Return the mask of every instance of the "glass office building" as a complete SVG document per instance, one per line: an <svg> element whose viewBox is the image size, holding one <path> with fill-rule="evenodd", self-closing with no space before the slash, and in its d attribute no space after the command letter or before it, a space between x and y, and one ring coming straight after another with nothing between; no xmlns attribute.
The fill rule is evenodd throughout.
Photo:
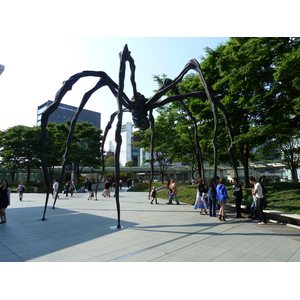
<svg viewBox="0 0 300 300"><path fill-rule="evenodd" d="M52 122L58 124L63 123L69 120L71 121L77 109L77 107L72 106L60 103L56 111L53 112L49 117L48 122ZM89 110L83 109L79 115L77 122L86 122L91 124L98 128L101 128L101 113ZM38 127L41 123L41 116L45 109L51 105L54 102L49 100L38 107L37 114L37 125Z"/></svg>

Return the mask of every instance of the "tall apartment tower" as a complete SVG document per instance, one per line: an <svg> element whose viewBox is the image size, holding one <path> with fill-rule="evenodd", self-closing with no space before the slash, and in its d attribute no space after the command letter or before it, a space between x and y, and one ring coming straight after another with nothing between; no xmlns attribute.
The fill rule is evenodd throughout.
<svg viewBox="0 0 300 300"><path fill-rule="evenodd" d="M126 124L123 124L121 130L122 143L120 153L120 164L125 167L126 162L133 161L136 167L137 166L139 165L139 158L140 152L139 154L139 149L131 145L132 141L132 138L133 126L131 122L126 122ZM113 152L115 152L116 145L115 141L110 141L109 144L109 150Z"/></svg>

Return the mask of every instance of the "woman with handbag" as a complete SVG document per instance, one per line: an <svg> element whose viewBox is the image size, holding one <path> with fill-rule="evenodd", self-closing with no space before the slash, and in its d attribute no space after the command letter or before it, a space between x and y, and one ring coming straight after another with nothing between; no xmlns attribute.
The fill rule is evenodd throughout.
<svg viewBox="0 0 300 300"><path fill-rule="evenodd" d="M91 200L94 196L92 188L92 182L89 180L88 179L87 186L88 196L88 200Z"/></svg>
<svg viewBox="0 0 300 300"><path fill-rule="evenodd" d="M203 214L203 210L206 215L207 213L208 206L206 200L207 193L207 189L203 182L203 179L199 177L198 181L196 197L196 201L194 205L194 209L196 210L196 209L200 208L200 214Z"/></svg>

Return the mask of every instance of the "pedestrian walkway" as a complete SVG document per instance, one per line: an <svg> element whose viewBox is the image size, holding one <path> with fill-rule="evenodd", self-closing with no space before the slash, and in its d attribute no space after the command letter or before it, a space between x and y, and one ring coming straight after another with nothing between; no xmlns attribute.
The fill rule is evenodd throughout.
<svg viewBox="0 0 300 300"><path fill-rule="evenodd" d="M117 221L117 211L114 197L108 198L98 196L98 200L87 201L87 194L76 194L73 198L62 195L56 203L56 208L52 209L53 200L50 198L45 221L41 220L43 213L45 198L45 194L37 194L25 193L23 201L18 201L18 194L12 194L11 205L7 210L7 224L0 224L0 261L5 262L158 262L289 262L300 262L300 229L274 223L259 225L251 220L243 219L233 219L234 213L228 212L228 222L221 222L206 215L200 215L198 211L193 210L193 206L187 204L175 205L166 205L166 200L158 199L159 205L151 205L146 193L120 191L121 213L121 223L122 229L116 229Z"/></svg>

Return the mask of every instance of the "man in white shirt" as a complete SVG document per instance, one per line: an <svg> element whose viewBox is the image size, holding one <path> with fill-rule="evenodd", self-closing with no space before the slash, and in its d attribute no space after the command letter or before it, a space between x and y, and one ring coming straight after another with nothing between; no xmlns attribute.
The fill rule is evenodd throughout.
<svg viewBox="0 0 300 300"><path fill-rule="evenodd" d="M256 200L257 214L260 219L260 222L257 224L262 225L267 224L267 221L265 215L263 211L264 203L265 203L265 199L263 194L263 190L261 185L259 182L258 183L254 177L250 177L249 179L250 183L254 185L254 187L252 191L252 193L256 198Z"/></svg>
<svg viewBox="0 0 300 300"><path fill-rule="evenodd" d="M55 178L53 181L53 199L57 198L56 197L56 194L58 198L59 197L58 194L59 184Z"/></svg>

